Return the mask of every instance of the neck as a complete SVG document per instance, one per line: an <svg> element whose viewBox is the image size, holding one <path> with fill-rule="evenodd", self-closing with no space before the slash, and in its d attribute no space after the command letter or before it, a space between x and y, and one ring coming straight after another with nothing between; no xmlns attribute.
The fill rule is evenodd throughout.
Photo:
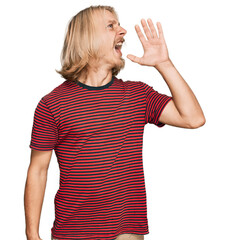
<svg viewBox="0 0 229 240"><path fill-rule="evenodd" d="M110 82L112 78L112 70L109 70L101 68L99 70L94 68L88 68L84 73L83 71L79 78L77 79L81 82L85 84L90 86L94 86L97 87L102 86Z"/></svg>

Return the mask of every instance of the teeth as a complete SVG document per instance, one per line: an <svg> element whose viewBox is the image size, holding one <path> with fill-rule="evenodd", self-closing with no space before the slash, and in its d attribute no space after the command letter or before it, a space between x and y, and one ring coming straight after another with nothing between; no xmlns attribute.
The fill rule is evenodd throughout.
<svg viewBox="0 0 229 240"><path fill-rule="evenodd" d="M121 42L120 42L116 44L115 46L116 50L117 48L121 49L123 43Z"/></svg>

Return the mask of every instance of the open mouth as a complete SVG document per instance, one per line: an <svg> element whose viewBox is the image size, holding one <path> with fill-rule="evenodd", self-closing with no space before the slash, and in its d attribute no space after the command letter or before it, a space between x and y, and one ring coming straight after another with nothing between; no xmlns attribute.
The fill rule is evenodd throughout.
<svg viewBox="0 0 229 240"><path fill-rule="evenodd" d="M119 42L115 45L115 51L122 56L121 48L122 48L123 41Z"/></svg>

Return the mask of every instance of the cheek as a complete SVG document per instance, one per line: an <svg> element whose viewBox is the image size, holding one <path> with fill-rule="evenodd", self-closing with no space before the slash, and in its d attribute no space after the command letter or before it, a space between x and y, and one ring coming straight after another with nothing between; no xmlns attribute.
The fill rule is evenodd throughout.
<svg viewBox="0 0 229 240"><path fill-rule="evenodd" d="M102 48L107 48L110 44L109 39L105 37L101 37L103 38L100 38L100 44Z"/></svg>
<svg viewBox="0 0 229 240"><path fill-rule="evenodd" d="M103 50L106 51L112 51L110 50L114 49L114 45L113 41L109 38L105 38L101 39L101 44L100 44L102 52Z"/></svg>

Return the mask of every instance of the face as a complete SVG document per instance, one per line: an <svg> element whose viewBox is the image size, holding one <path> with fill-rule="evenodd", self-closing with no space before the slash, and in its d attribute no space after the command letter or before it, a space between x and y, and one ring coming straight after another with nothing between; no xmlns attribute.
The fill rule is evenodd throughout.
<svg viewBox="0 0 229 240"><path fill-rule="evenodd" d="M104 64L110 69L123 65L122 52L121 53L122 44L124 41L124 35L125 37L127 31L123 28L120 25L116 16L109 11L105 10L105 14L99 12L95 17L96 29L97 30L99 34L100 48L99 54L100 52L99 64L104 65Z"/></svg>

